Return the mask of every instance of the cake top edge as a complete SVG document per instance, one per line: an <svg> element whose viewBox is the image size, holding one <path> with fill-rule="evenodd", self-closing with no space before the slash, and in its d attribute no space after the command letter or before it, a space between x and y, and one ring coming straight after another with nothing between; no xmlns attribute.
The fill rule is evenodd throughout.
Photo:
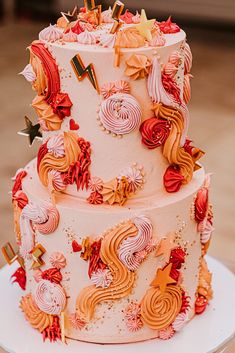
<svg viewBox="0 0 235 353"><path fill-rule="evenodd" d="M47 27L41 30L39 34L39 40L47 44L58 45L70 49L105 51L110 51L114 49L121 48L125 50L131 49L133 50L163 47L166 47L186 39L186 34L170 17L165 21L160 22L156 19L148 19L146 12L143 8L141 12L131 13L128 9L124 10L125 6L122 2L116 1L113 6L106 10L102 10L102 5L95 5L95 1L84 1L85 6L79 9L76 5L73 11L63 12L55 24L51 24Z"/></svg>

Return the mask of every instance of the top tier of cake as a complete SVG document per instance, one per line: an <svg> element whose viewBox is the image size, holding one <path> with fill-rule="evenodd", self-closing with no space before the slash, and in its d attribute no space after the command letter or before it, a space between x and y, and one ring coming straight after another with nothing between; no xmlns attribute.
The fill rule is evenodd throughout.
<svg viewBox="0 0 235 353"><path fill-rule="evenodd" d="M190 182L197 167L196 163L201 151L190 146L187 137L189 115L186 103L190 100L190 71L192 63L192 55L186 40L186 33L170 21L162 23L147 19L144 10L141 15L132 16L128 11L122 18L122 27L115 33L110 33L115 26L111 9L102 13L102 23L98 26L96 12L84 10L77 15L78 20L70 23L67 14L58 20L57 25L48 27L39 33L39 41L33 42L30 48L30 64L24 71L25 76L30 80L37 93L32 105L36 109L43 134L44 143L39 152L38 170L40 179L45 186L50 185L57 190L81 197L89 196L78 183L60 188L61 181L58 172L66 172L58 167L60 160L65 158L67 165L71 155L67 156L73 149L73 138L75 133L84 141L89 143L89 175L86 179L85 187L92 178L91 191L99 191L94 184L101 182L111 189L115 187L123 177L129 184L132 194L136 193L136 198L143 198L161 194L166 191L171 192L176 191L184 184ZM42 162L46 152L50 159Z"/></svg>

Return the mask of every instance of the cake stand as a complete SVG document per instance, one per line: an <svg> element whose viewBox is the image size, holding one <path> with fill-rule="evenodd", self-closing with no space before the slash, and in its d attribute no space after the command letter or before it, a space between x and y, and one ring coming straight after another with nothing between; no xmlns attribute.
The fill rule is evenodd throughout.
<svg viewBox="0 0 235 353"><path fill-rule="evenodd" d="M10 279L11 276L17 268L17 264L4 267L0 272L0 344L7 352L14 353L75 353L79 352L94 353L141 353L150 352L167 353L171 352L178 353L206 353L225 352L225 348L235 335L235 307L234 303L235 285L235 279L233 274L219 262L212 258L208 258L208 263L209 267L213 273L213 285L215 294L213 300L203 315L197 316L190 322L185 327L181 332L177 334L169 341L155 340L133 344L111 345L100 345L68 340L66 345L59 343L53 343L47 342L43 343L41 335L26 322L23 315L18 307L19 300L24 293L16 285L12 285Z"/></svg>

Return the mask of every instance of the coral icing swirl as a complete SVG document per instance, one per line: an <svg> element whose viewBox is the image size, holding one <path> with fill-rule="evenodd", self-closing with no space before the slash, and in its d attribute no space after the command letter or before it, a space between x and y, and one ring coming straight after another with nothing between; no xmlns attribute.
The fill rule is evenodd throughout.
<svg viewBox="0 0 235 353"><path fill-rule="evenodd" d="M135 130L140 125L142 113L140 105L134 97L128 94L116 94L105 100L101 104L99 114L99 118L104 127L109 131L115 134L119 135L123 135L128 134Z"/></svg>
<svg viewBox="0 0 235 353"><path fill-rule="evenodd" d="M27 204L22 211L20 218L21 240L20 253L23 258L27 258L30 254L33 248L34 248L35 240L35 235L33 227L33 222L38 223L43 223L47 221L48 220L48 216L45 207L37 205L37 204L30 202L32 203Z"/></svg>
<svg viewBox="0 0 235 353"><path fill-rule="evenodd" d="M78 144L78 139L77 135L71 132L64 132L64 144L65 156L61 158L56 158L50 154L48 153L43 157L39 166L39 176L41 181L44 186L48 186L48 174L51 170L55 170L61 172L66 172L68 171L71 164L77 162L78 158L80 154L80 148Z"/></svg>
<svg viewBox="0 0 235 353"><path fill-rule="evenodd" d="M48 131L46 130L53 131L60 130L62 123L62 121L58 115L53 112L53 108L47 103L44 96L42 95L37 95L34 99L32 103L32 106L35 110L39 118L39 122L41 125L42 129ZM44 123L44 124L41 123L45 122Z"/></svg>
<svg viewBox="0 0 235 353"><path fill-rule="evenodd" d="M192 54L190 47L188 43L185 43L184 52L184 62L185 74L189 74L191 70L192 66L193 57Z"/></svg>
<svg viewBox="0 0 235 353"><path fill-rule="evenodd" d="M47 328L51 326L53 322L53 316L41 311L36 304L31 294L29 294L22 298L20 302L20 307L21 309L24 313L26 320L30 323L33 328L38 330L41 333Z"/></svg>
<svg viewBox="0 0 235 353"><path fill-rule="evenodd" d="M35 80L32 82L32 86L39 96L45 94L47 86L48 86L47 76L46 75L44 69L40 60L37 56L33 54L32 50L30 50L30 64L36 76Z"/></svg>
<svg viewBox="0 0 235 353"><path fill-rule="evenodd" d="M184 77L183 95L183 98L186 104L188 104L191 98L191 87L190 80L193 76L190 74L186 74Z"/></svg>
<svg viewBox="0 0 235 353"><path fill-rule="evenodd" d="M137 229L138 229L138 233L135 237L131 237L126 239L122 242L118 251L120 260L130 271L134 271L138 269L141 263L141 258L138 257L138 253L144 250L151 242L152 238L153 228L150 220L145 216L140 216L134 219L134 223Z"/></svg>
<svg viewBox="0 0 235 353"><path fill-rule="evenodd" d="M63 310L65 309L66 303L66 297L65 293L63 289L60 285L51 282L47 280L41 280L37 285L34 292L34 298L35 302L41 311L42 311L50 315L60 315Z"/></svg>
<svg viewBox="0 0 235 353"><path fill-rule="evenodd" d="M48 206L46 210L47 214L47 221L43 223L36 223L35 221L35 226L38 231L42 234L46 235L49 234L54 233L58 226L60 218L60 215L56 207L52 206Z"/></svg>
<svg viewBox="0 0 235 353"><path fill-rule="evenodd" d="M138 231L134 224L130 220L127 223L118 225L115 229L108 232L104 237L102 242L100 256L102 261L108 266L113 278L112 282L108 288L97 288L94 286L90 286L83 289L79 295L76 302L76 311L78 316L84 318L87 322L93 318L96 306L100 303L114 300L118 300L127 296L130 295L134 285L136 276L135 272L129 271L123 263L118 259L118 250L122 242L129 237L135 237Z"/></svg>
<svg viewBox="0 0 235 353"><path fill-rule="evenodd" d="M182 103L180 106L174 97L174 96L168 93L163 86L162 79L162 74L160 65L157 57L156 56L153 58L152 67L148 79L148 91L151 98L154 103L161 103L166 106L176 108L180 111L183 117L183 123L182 127L181 140L180 142L183 147L185 142L188 129L189 121L189 113L186 104Z"/></svg>
<svg viewBox="0 0 235 353"><path fill-rule="evenodd" d="M144 323L150 328L154 330L161 330L166 328L175 321L176 318L180 311L182 304L182 292L179 286L170 285L166 287L164 294L158 289L154 288L150 288L147 292L142 300L141 305L141 317Z"/></svg>
<svg viewBox="0 0 235 353"><path fill-rule="evenodd" d="M142 54L134 54L126 61L127 67L125 71L125 75L130 77L130 78L134 80L144 78L149 74L151 66L151 62L147 56Z"/></svg>
<svg viewBox="0 0 235 353"><path fill-rule="evenodd" d="M141 125L140 130L142 137L142 143L149 149L154 149L164 144L169 135L171 126L169 122L167 120L163 120L157 119L154 117L144 121Z"/></svg>
<svg viewBox="0 0 235 353"><path fill-rule="evenodd" d="M168 161L170 165L175 165L179 166L181 175L184 177L184 182L189 183L192 178L194 170L194 163L193 159L188 152L185 151L183 147L180 147L180 143L183 129L184 121L183 117L180 111L176 109L167 107L161 104L155 106L155 113L158 118L163 119L171 123L171 127L170 131L169 136L166 140L163 149L163 155Z"/></svg>

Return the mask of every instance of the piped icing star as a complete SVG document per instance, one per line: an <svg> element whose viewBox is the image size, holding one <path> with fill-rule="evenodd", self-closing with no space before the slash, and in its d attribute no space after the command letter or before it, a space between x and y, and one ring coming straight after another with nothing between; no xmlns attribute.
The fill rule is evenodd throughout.
<svg viewBox="0 0 235 353"><path fill-rule="evenodd" d="M135 26L143 37L147 40L150 41L152 40L152 34L151 32L154 26L155 20L156 19L148 20L146 13L144 9L142 9L140 19L140 23Z"/></svg>
<svg viewBox="0 0 235 353"><path fill-rule="evenodd" d="M167 237L162 239L157 249L156 254L157 258L159 256L163 256L166 262L169 262L170 257L172 249L173 249L177 246L176 245L174 241L176 236L176 234L172 232L167 235Z"/></svg>
<svg viewBox="0 0 235 353"><path fill-rule="evenodd" d="M172 263L170 263L163 269L158 269L157 272L156 276L152 283L151 284L152 287L159 287L160 291L163 293L165 292L167 285L171 284L175 284L176 282L172 277L171 279L170 274L172 267Z"/></svg>

